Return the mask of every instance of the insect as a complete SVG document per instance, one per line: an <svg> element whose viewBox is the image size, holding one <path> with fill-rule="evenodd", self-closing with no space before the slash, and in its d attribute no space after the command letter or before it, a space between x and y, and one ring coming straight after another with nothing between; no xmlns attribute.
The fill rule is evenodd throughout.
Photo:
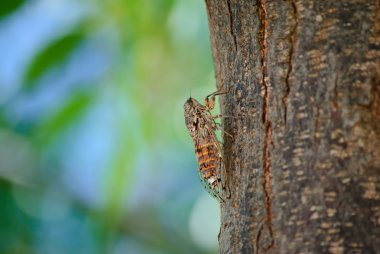
<svg viewBox="0 0 380 254"><path fill-rule="evenodd" d="M209 193L223 203L222 192L222 184L221 173L223 165L222 152L221 144L218 140L215 132L219 127L215 121L220 115L213 116L211 112L215 105L215 96L227 93L223 91L219 90L205 97L205 105L203 105L195 99L191 97L184 104L184 113L186 125L195 146L195 150L198 161L198 171L202 184Z"/></svg>

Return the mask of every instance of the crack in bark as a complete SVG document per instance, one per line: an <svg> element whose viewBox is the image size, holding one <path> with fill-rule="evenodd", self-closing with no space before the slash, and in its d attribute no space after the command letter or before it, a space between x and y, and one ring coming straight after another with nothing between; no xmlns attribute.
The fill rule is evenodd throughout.
<svg viewBox="0 0 380 254"><path fill-rule="evenodd" d="M233 38L235 48L235 52L237 52L237 41L236 34L234 32L234 24L233 20L231 4L230 0L227 0L227 5L229 14L230 28L230 32Z"/></svg>
<svg viewBox="0 0 380 254"><path fill-rule="evenodd" d="M333 95L334 97L332 101L333 103L333 107L334 105L336 111L338 108L338 88L337 90L338 84L338 74L336 74L333 87Z"/></svg>
<svg viewBox="0 0 380 254"><path fill-rule="evenodd" d="M261 41L262 53L262 76L263 74L262 82L264 89L263 107L263 111L262 120L265 127L265 132L263 154L263 189L265 197L266 220L266 224L271 238L270 243L264 250L268 250L274 246L274 242L272 224L272 188L271 184L272 176L271 159L271 155L269 149L269 144L273 143L272 138L272 128L271 123L269 119L269 87L268 80L269 82L267 62L268 52L267 39L268 17L267 18L266 0L259 0L259 4L260 18L262 23L261 25L262 37ZM263 227L260 227L258 231L257 238L257 253L258 250L260 239L262 233Z"/></svg>
<svg viewBox="0 0 380 254"><path fill-rule="evenodd" d="M320 114L319 105L318 105L315 119L314 126L314 132L313 143L317 145L318 147L320 140L319 136L318 138L317 136L318 130L319 132L320 124L320 116L321 118Z"/></svg>
<svg viewBox="0 0 380 254"><path fill-rule="evenodd" d="M293 69L292 66L292 60L294 51L294 47L296 42L296 33L298 25L298 14L296 5L293 0L292 2L291 0L291 5L292 5L295 22L294 28L291 33L290 36L290 42L291 46L289 50L289 67L286 76L285 80L286 86L286 90L282 100L284 107L284 122L286 126L287 120L287 113L288 101L288 97L290 93L290 85L289 81L290 75Z"/></svg>
<svg viewBox="0 0 380 254"><path fill-rule="evenodd" d="M267 63L267 24L267 19L266 21L267 15L266 10L264 4L265 4L265 0L260 0L259 2L259 6L262 11L261 12L261 16L260 18L262 22L262 40L260 41L262 50L262 57L261 61L262 65L262 83L264 87L263 109L262 120L264 124L267 122L267 109L269 101L268 94L268 86L267 82L268 78Z"/></svg>
<svg viewBox="0 0 380 254"><path fill-rule="evenodd" d="M258 227L259 229L257 233L255 245L255 248L254 253L259 253L259 238L260 240L262 230L264 223L260 223L262 224Z"/></svg>
<svg viewBox="0 0 380 254"><path fill-rule="evenodd" d="M272 184L271 186L272 178L271 155L269 149L269 144L271 143L272 137L272 130L271 123L269 122L266 129L266 133L264 146L263 163L264 172L263 177L263 186L265 197L265 205L267 216L267 225L270 235L270 243L265 249L265 250L269 250L270 248L274 246L274 242L272 224Z"/></svg>

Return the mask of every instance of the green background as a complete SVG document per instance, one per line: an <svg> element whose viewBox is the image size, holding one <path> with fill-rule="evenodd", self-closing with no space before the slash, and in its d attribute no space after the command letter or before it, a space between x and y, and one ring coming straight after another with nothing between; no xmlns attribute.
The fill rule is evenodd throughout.
<svg viewBox="0 0 380 254"><path fill-rule="evenodd" d="M215 90L215 83L205 5L203 1L177 0L37 0L31 1L11 0L1 2L0 11L0 248L1 253L216 253L219 227L219 210L217 202L203 190L199 181L193 145L184 124L183 103L190 95L200 100Z"/></svg>

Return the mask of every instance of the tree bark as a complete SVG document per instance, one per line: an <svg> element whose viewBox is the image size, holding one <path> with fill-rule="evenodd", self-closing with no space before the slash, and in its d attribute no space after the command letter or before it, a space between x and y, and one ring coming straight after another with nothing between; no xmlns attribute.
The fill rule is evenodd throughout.
<svg viewBox="0 0 380 254"><path fill-rule="evenodd" d="M380 2L376 0L328 1L206 0L217 84L231 89L222 99L222 114L234 116L223 121L224 130L233 136L224 135L224 158L226 166L226 183L229 187L231 196L221 207L222 222L219 240L221 253L380 253Z"/></svg>

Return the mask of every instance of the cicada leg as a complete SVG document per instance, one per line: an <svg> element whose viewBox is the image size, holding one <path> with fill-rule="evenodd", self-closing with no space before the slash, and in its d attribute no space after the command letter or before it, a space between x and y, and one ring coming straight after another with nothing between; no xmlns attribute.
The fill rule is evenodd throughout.
<svg viewBox="0 0 380 254"><path fill-rule="evenodd" d="M206 95L205 102L205 106L206 106L208 110L212 110L214 108L215 104L215 97L219 95L225 94L229 91L225 91L224 88L219 88L218 90L212 93L207 96Z"/></svg>

